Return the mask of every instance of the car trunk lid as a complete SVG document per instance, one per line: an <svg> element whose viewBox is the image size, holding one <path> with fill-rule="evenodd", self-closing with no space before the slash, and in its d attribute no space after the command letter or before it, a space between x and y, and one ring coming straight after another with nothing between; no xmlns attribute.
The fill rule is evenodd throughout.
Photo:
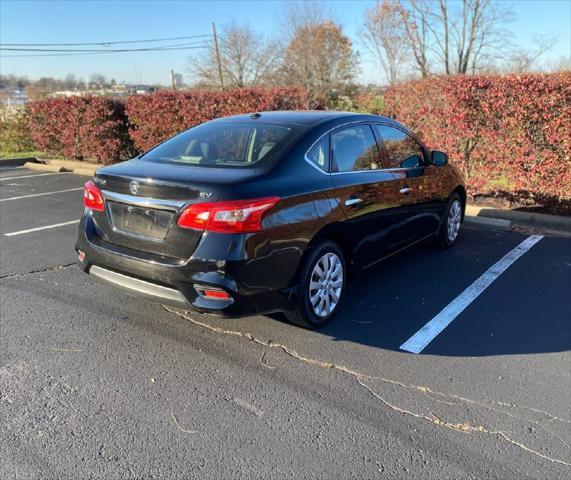
<svg viewBox="0 0 571 480"><path fill-rule="evenodd" d="M105 202L104 212L93 212L98 235L106 242L136 251L155 254L172 259L186 259L191 257L202 235L202 231L178 227L177 222L178 216L184 207L196 203L215 201L220 197L221 187L220 183L229 183L230 177L236 177L231 172L221 173L220 169L190 168L185 166L152 164L142 161L132 161L98 170L93 182L101 189ZM224 177L224 181L220 182L220 177Z"/></svg>

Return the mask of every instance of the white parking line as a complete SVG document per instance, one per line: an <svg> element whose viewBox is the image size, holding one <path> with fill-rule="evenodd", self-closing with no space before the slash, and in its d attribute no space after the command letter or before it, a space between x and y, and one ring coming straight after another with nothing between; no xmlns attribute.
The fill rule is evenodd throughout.
<svg viewBox="0 0 571 480"><path fill-rule="evenodd" d="M5 199L0 199L0 202L2 202L27 198L49 195L74 191L83 190L83 187L80 187L76 188L62 190L49 192L34 194L20 196L7 198Z"/></svg>
<svg viewBox="0 0 571 480"><path fill-rule="evenodd" d="M506 270L518 259L543 238L543 236L533 235L527 238L486 271L486 272L467 288L437 315L404 343L399 348L412 353L418 354L458 316L488 287Z"/></svg>
<svg viewBox="0 0 571 480"><path fill-rule="evenodd" d="M77 223L81 220L78 219L76 220L70 221L51 225L40 227L25 230L14 232L3 234L8 237L34 232L42 230L55 228L73 224Z"/></svg>
<svg viewBox="0 0 571 480"><path fill-rule="evenodd" d="M51 173L44 173L38 174L26 175L11 177L0 177L0 181L5 180L12 180L25 178L38 177L52 175L63 175L70 174L70 172L53 172Z"/></svg>

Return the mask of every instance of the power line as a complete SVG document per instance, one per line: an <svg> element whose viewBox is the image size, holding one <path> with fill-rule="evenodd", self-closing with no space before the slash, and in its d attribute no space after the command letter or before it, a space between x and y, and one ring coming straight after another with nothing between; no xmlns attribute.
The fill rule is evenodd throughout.
<svg viewBox="0 0 571 480"><path fill-rule="evenodd" d="M211 34L201 34L199 35L184 36L176 37L158 38L142 40L111 41L84 43L6 43L0 44L0 47L8 46L13 47L23 47L46 46L105 46L119 44L145 43L175 40L180 40L211 37Z"/></svg>
<svg viewBox="0 0 571 480"><path fill-rule="evenodd" d="M187 46L154 47L135 49L94 50L75 50L71 49L67 50L31 49L8 49L0 48L0 50L40 52L53 52L51 53L12 54L6 55L0 55L1 58L15 58L38 57L70 56L85 55L94 55L120 53L154 52L159 51L190 50L207 48L211 45L206 42L200 45L195 44Z"/></svg>
<svg viewBox="0 0 571 480"><path fill-rule="evenodd" d="M185 50L190 50L206 48L208 45L203 46L189 47L180 47L159 49L143 50L124 50L102 51L91 52L73 53L56 53L36 54L22 55L18 54L12 55L0 55L0 58L13 58L20 57L18 58L35 57L51 57L66 56L97 55L102 54L125 53L136 53L145 51L146 52L164 51Z"/></svg>
<svg viewBox="0 0 571 480"><path fill-rule="evenodd" d="M159 50L174 47L199 46L206 44L208 42L194 42L188 43L167 45L156 47L145 47L129 49L81 49L49 49L27 48L14 48L8 47L8 48L0 46L0 50L7 51L18 51L41 52L83 52L87 53L102 52L116 52L139 51L144 51Z"/></svg>

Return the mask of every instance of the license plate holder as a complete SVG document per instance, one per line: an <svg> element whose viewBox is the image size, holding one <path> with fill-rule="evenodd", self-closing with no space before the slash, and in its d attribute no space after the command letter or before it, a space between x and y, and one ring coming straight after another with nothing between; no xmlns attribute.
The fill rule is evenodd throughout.
<svg viewBox="0 0 571 480"><path fill-rule="evenodd" d="M174 216L174 212L167 210L156 209L125 204L114 202L109 202L109 209L111 218L111 222L115 230L128 234L157 240L161 240L165 238L172 224Z"/></svg>

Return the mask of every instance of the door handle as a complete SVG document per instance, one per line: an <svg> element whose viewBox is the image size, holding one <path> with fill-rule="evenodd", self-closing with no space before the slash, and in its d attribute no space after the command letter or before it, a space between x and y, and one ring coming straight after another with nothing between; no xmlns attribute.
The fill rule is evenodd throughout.
<svg viewBox="0 0 571 480"><path fill-rule="evenodd" d="M408 187L404 187L400 189L400 193L403 194L407 194L411 193L411 189Z"/></svg>
<svg viewBox="0 0 571 480"><path fill-rule="evenodd" d="M350 207L357 206L364 201L360 198L352 197L348 199L344 202L344 203L346 207Z"/></svg>

